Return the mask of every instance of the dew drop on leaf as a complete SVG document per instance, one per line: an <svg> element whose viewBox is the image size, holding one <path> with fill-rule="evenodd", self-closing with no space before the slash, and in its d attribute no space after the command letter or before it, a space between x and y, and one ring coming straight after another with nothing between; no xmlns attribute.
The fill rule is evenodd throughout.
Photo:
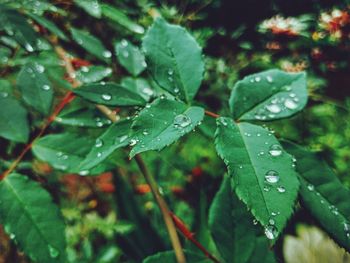
<svg viewBox="0 0 350 263"><path fill-rule="evenodd" d="M181 114L179 115L177 115L174 119L174 125L177 129L178 127L182 128L186 127L191 124L192 121L191 120L187 115Z"/></svg>
<svg viewBox="0 0 350 263"><path fill-rule="evenodd" d="M275 239L277 236L277 231L276 227L272 225L269 225L265 227L264 232L267 238L271 240Z"/></svg>
<svg viewBox="0 0 350 263"><path fill-rule="evenodd" d="M298 106L298 105L294 100L287 98L284 102L284 106L289 109L292 110L296 109Z"/></svg>
<svg viewBox="0 0 350 263"><path fill-rule="evenodd" d="M55 258L57 258L59 255L59 251L57 249L50 245L48 245L48 246L50 257Z"/></svg>
<svg viewBox="0 0 350 263"><path fill-rule="evenodd" d="M88 175L89 173L89 171L87 170L83 170L79 172L79 175L84 176Z"/></svg>
<svg viewBox="0 0 350 263"><path fill-rule="evenodd" d="M105 50L102 55L104 56L102 57L109 58L113 55L112 54L110 51L106 50Z"/></svg>
<svg viewBox="0 0 350 263"><path fill-rule="evenodd" d="M277 171L273 170L269 170L265 175L265 178L266 182L271 183L277 183L279 180L280 179L279 174Z"/></svg>
<svg viewBox="0 0 350 263"><path fill-rule="evenodd" d="M42 89L46 91L50 90L52 88L50 86L45 84L45 85L42 86Z"/></svg>
<svg viewBox="0 0 350 263"><path fill-rule="evenodd" d="M310 184L307 186L307 187L309 191L314 191L314 185Z"/></svg>
<svg viewBox="0 0 350 263"><path fill-rule="evenodd" d="M281 186L279 186L278 188L277 186L277 191L280 193L284 193L286 191L285 187Z"/></svg>
<svg viewBox="0 0 350 263"><path fill-rule="evenodd" d="M282 148L281 146L277 144L274 144L270 146L269 150L269 154L274 157L280 156L283 153Z"/></svg>
<svg viewBox="0 0 350 263"><path fill-rule="evenodd" d="M99 139L96 139L95 143L95 147L97 147L98 148L103 146L103 141L102 140L98 138Z"/></svg>
<svg viewBox="0 0 350 263"><path fill-rule="evenodd" d="M113 98L112 97L111 95L106 93L107 94L102 94L101 96L103 100L108 101L109 101Z"/></svg>
<svg viewBox="0 0 350 263"><path fill-rule="evenodd" d="M279 105L275 104L269 104L271 105L267 105L266 108L269 112L273 113L277 114L275 113L280 113L281 111L281 107Z"/></svg>

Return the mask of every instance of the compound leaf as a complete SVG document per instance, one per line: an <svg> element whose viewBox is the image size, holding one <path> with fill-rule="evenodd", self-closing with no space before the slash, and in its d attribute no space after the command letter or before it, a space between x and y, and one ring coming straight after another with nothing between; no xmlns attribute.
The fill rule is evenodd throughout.
<svg viewBox="0 0 350 263"><path fill-rule="evenodd" d="M0 220L10 238L15 240L21 249L35 262L50 263L66 262L66 256L65 249L66 245L65 236L65 228L63 220L57 207L52 201L52 199L48 192L43 189L39 184L30 180L26 176L12 173L0 182Z"/></svg>

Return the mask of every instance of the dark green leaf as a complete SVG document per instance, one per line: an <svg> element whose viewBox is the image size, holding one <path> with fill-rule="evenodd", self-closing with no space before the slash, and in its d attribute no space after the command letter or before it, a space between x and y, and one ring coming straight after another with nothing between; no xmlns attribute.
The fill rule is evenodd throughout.
<svg viewBox="0 0 350 263"><path fill-rule="evenodd" d="M190 102L196 94L200 86L203 77L204 69L204 64L201 53L201 49L194 38L183 28L179 26L169 24L163 19L158 18L148 31L143 41L143 47L146 57L148 67L153 77L162 88L174 95L187 102Z"/></svg>
<svg viewBox="0 0 350 263"><path fill-rule="evenodd" d="M279 119L289 117L302 110L305 106L307 102L306 73L289 73L279 70L269 70L263 72L247 76L242 80L236 83L232 91L229 103L232 114L233 113L234 119L247 120L260 120L265 121Z"/></svg>
<svg viewBox="0 0 350 263"><path fill-rule="evenodd" d="M58 208L54 204L50 195L37 183L29 180L26 176L18 174L11 174L0 182L0 220L10 238L16 241L21 249L35 262L49 263L58 262L66 262L65 245L65 227Z"/></svg>
<svg viewBox="0 0 350 263"><path fill-rule="evenodd" d="M149 101L152 96L154 96L155 93L151 86L146 79L140 78L135 78L127 77L122 79L120 85L124 87L133 92L137 93L141 96L147 101Z"/></svg>
<svg viewBox="0 0 350 263"><path fill-rule="evenodd" d="M144 33L144 28L131 20L130 18L121 11L108 4L102 4L101 7L103 16L104 16L115 22L120 25L135 33L142 34Z"/></svg>
<svg viewBox="0 0 350 263"><path fill-rule="evenodd" d="M141 52L138 47L135 46L126 40L124 39L120 42L115 43L115 50L119 62L128 72L134 76L138 75L146 68L146 64L144 56Z"/></svg>
<svg viewBox="0 0 350 263"><path fill-rule="evenodd" d="M89 83L101 81L103 79L111 75L112 73L112 69L108 67L98 66L90 66L88 67L82 67L80 70L76 71L76 76L80 82L85 83Z"/></svg>
<svg viewBox="0 0 350 263"><path fill-rule="evenodd" d="M248 263L256 263L260 262L267 263L275 263L277 262L274 254L272 249L270 247L268 242L264 236L261 236L256 238L255 243L254 250L251 256L247 262Z"/></svg>
<svg viewBox="0 0 350 263"><path fill-rule="evenodd" d="M129 89L124 88L124 87L114 83L97 83L93 84L87 84L73 90L76 94L90 101L95 103L113 106L141 106L146 104L146 102L138 93L130 91Z"/></svg>
<svg viewBox="0 0 350 263"><path fill-rule="evenodd" d="M38 63L34 62L30 62L25 65L21 70L17 78L17 85L21 92L23 97L24 101L40 112L44 114L48 114L51 108L53 97L53 90L51 84L45 74L45 67Z"/></svg>
<svg viewBox="0 0 350 263"><path fill-rule="evenodd" d="M101 17L101 7L98 0L74 0L75 4L82 8L89 14L94 17L99 18Z"/></svg>
<svg viewBox="0 0 350 263"><path fill-rule="evenodd" d="M161 252L157 254L150 256L143 260L143 263L176 263L177 261L175 255L173 251L169 251L165 252ZM212 261L205 257L206 256L196 254L192 252L187 251L186 250L185 255L187 262L192 263L211 263Z"/></svg>
<svg viewBox="0 0 350 263"><path fill-rule="evenodd" d="M268 238L274 239L281 233L293 211L293 206L297 196L299 185L291 156L283 150L276 138L267 130L261 127L247 123L235 123L229 118L220 117L217 121L217 127L215 143L218 154L224 160L233 179L235 190L238 196L248 207L256 218L265 228L265 233Z"/></svg>
<svg viewBox="0 0 350 263"><path fill-rule="evenodd" d="M350 208L349 204L350 196L350 190L344 187L334 172L322 159L319 155L294 144L285 142L283 145L288 152L294 155L297 160L296 167L300 177L301 186L300 193L304 205L321 224L326 231L330 234L339 245L350 251Z"/></svg>
<svg viewBox="0 0 350 263"><path fill-rule="evenodd" d="M68 40L68 39L62 31L52 22L48 20L42 16L39 16L32 13L28 13L28 17L29 16L45 28L46 28L58 37L62 39L63 40Z"/></svg>
<svg viewBox="0 0 350 263"><path fill-rule="evenodd" d="M108 50L107 50L103 44L99 39L87 32L82 30L79 30L75 28L71 28L72 38L73 36L74 42L75 41L88 52L93 55L102 60L108 62L111 60L112 53Z"/></svg>
<svg viewBox="0 0 350 263"><path fill-rule="evenodd" d="M95 144L80 166L80 170L88 170L100 163L104 160L117 149L125 146L129 144L128 136L131 124L131 121L127 120L120 121L115 123L111 126L100 136L96 140Z"/></svg>
<svg viewBox="0 0 350 263"><path fill-rule="evenodd" d="M188 133L196 127L202 120L204 116L204 109L200 107L191 107L181 102L164 99L158 99L151 104L147 106L140 112L138 117L134 121L132 127L132 133L130 143L133 147L130 153L130 158L141 152L152 150L160 150L174 142L182 136Z"/></svg>
<svg viewBox="0 0 350 263"><path fill-rule="evenodd" d="M21 105L18 101L11 97L9 91L0 91L0 103L1 107L0 114L0 136L6 138L6 139L24 143L27 142L29 135L29 126L27 118L27 112L25 108L21 106Z"/></svg>
<svg viewBox="0 0 350 263"><path fill-rule="evenodd" d="M211 206L209 216L209 225L216 245L221 255L225 260L226 262L245 263L250 258L255 246L255 230L253 226L253 220L251 215L247 210L245 205L240 201L232 190L231 184L231 180L229 177L225 177L220 188L215 197Z"/></svg>

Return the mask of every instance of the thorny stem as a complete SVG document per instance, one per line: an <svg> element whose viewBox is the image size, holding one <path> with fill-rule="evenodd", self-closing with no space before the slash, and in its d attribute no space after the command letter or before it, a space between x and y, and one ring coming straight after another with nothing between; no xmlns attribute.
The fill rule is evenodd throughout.
<svg viewBox="0 0 350 263"><path fill-rule="evenodd" d="M175 225L170 215L170 212L166 203L159 192L159 188L156 181L153 177L149 172L143 160L140 155L136 155L135 158L137 164L146 181L150 187L152 193L160 209L169 234L170 239L175 253L176 258L178 263L186 263L185 255L184 254L182 248L176 229ZM56 46L55 50L64 62L68 75L72 77L72 86L77 87L82 84L76 79L72 76L75 76L75 71L70 60L67 56L63 48ZM113 123L118 121L118 117L115 113L107 107L103 105L96 105L96 108L100 110L106 117L110 119Z"/></svg>

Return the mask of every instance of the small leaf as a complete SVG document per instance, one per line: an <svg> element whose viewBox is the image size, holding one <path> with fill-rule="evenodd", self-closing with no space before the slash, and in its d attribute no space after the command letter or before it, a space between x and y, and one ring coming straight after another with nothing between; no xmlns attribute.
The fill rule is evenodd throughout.
<svg viewBox="0 0 350 263"><path fill-rule="evenodd" d="M80 170L88 170L100 163L104 160L117 149L129 145L129 138L128 136L131 124L131 121L125 120L124 121L120 121L112 125L100 136L96 140L95 144L92 148L89 153L80 165Z"/></svg>
<svg viewBox="0 0 350 263"><path fill-rule="evenodd" d="M141 52L138 47L135 46L126 40L124 39L120 42L115 43L115 50L119 62L128 72L134 76L138 75L146 68L146 64L144 56Z"/></svg>
<svg viewBox="0 0 350 263"><path fill-rule="evenodd" d="M101 7L98 0L74 0L74 3L85 10L88 14L97 18L100 18L101 16Z"/></svg>
<svg viewBox="0 0 350 263"><path fill-rule="evenodd" d="M196 127L202 120L204 116L204 109L200 107L191 107L181 102L164 99L158 99L151 104L147 106L140 112L138 117L134 121L132 127L132 133L130 143L133 147L130 153L131 158L139 153L150 150L159 150L171 144L184 135L188 133Z"/></svg>
<svg viewBox="0 0 350 263"><path fill-rule="evenodd" d="M292 213L294 203L297 197L299 183L297 179L297 175L292 165L292 158L289 154L285 152L272 133L261 127L247 123L235 123L229 118L222 118L217 119L217 127L215 143L218 154L224 161L228 167L229 174L233 176L233 181L236 192L238 196L248 207L257 220L265 227L265 234L270 239L276 239L283 229Z"/></svg>
<svg viewBox="0 0 350 263"><path fill-rule="evenodd" d="M289 73L278 70L268 70L263 72L247 76L242 80L237 82L233 88L229 102L230 108L233 115L234 119L247 120L257 120L266 121L290 117L303 109L307 102L306 73Z"/></svg>
<svg viewBox="0 0 350 263"><path fill-rule="evenodd" d="M102 4L101 7L103 16L104 16L115 22L120 25L135 33L142 34L144 33L144 28L131 20L130 18L121 11L108 4Z"/></svg>
<svg viewBox="0 0 350 263"><path fill-rule="evenodd" d="M209 224L216 246L220 252L221 256L225 259L226 262L245 263L250 258L255 246L256 231L253 225L253 219L251 215L247 210L244 204L240 201L232 190L231 185L231 180L229 177L225 177L220 188L215 197L211 206L209 214Z"/></svg>
<svg viewBox="0 0 350 263"><path fill-rule="evenodd" d="M149 101L151 97L155 95L155 93L151 86L147 80L142 78L136 78L126 77L122 79L120 85L124 87L133 92L137 93L141 96L147 101Z"/></svg>
<svg viewBox="0 0 350 263"><path fill-rule="evenodd" d="M50 31L58 37L62 39L63 40L68 40L68 39L62 31L53 23L42 16L39 16L32 13L27 13L27 15L33 19L39 24Z"/></svg>
<svg viewBox="0 0 350 263"><path fill-rule="evenodd" d="M175 255L173 251L167 251L165 252L161 252L157 254L148 257L141 262L146 263L159 263L163 262L170 263L176 263L177 261ZM204 256L189 251L185 251L185 255L187 262L192 263L210 263L213 262Z"/></svg>
<svg viewBox="0 0 350 263"><path fill-rule="evenodd" d="M114 83L97 83L93 84L87 84L73 90L76 94L92 102L105 105L116 106L141 106L146 104L146 102L138 93L130 91L129 89L124 88L124 87Z"/></svg>
<svg viewBox="0 0 350 263"><path fill-rule="evenodd" d="M99 39L87 32L82 30L79 30L75 28L71 28L72 38L73 36L74 42L75 41L88 52L93 55L102 60L106 62L108 62L111 60L112 54L109 50L107 50L103 44Z"/></svg>
<svg viewBox="0 0 350 263"><path fill-rule="evenodd" d="M158 18L148 31L143 41L143 47L146 57L148 67L153 77L160 86L172 94L189 103L196 94L203 78L204 68L204 64L201 53L201 49L194 38L183 28L179 26L169 24L163 19Z"/></svg>
<svg viewBox="0 0 350 263"><path fill-rule="evenodd" d="M0 103L1 107L0 114L0 136L6 139L18 142L24 143L28 141L29 133L29 126L27 118L27 112L25 108L16 100L10 96L9 91L0 91Z"/></svg>
<svg viewBox="0 0 350 263"><path fill-rule="evenodd" d="M91 83L100 81L105 78L111 75L112 73L112 69L108 67L98 66L88 66L90 67L83 66L80 70L76 71L76 76L79 81L83 83Z"/></svg>
<svg viewBox="0 0 350 263"><path fill-rule="evenodd" d="M17 85L21 92L23 98L25 102L40 112L44 114L48 114L51 108L53 97L53 91L52 86L45 74L45 67L38 63L34 62L30 62L23 67L18 75L17 80Z"/></svg>
<svg viewBox="0 0 350 263"><path fill-rule="evenodd" d="M78 167L93 146L95 142L92 138L72 133L64 133L62 134L48 135L41 138L35 141L33 145L32 150L35 156L41 160L47 162L56 169L61 170L66 172L77 173L81 175L89 175L98 174L105 170L105 166L98 166L91 170L82 170Z"/></svg>
<svg viewBox="0 0 350 263"><path fill-rule="evenodd" d="M45 263L48 262L66 262L66 256L65 249L66 245L65 236L65 228L63 220L57 207L52 201L52 199L48 192L41 187L38 183L29 180L26 176L18 174L11 174L0 182L0 220L6 232L33 261Z"/></svg>
<svg viewBox="0 0 350 263"><path fill-rule="evenodd" d="M285 148L289 153L294 155L297 161L296 164L296 168L300 176L301 187L300 192L303 204L320 223L323 227L334 239L340 246L350 251L350 206L349 208L350 192L348 188L344 187L332 169L324 162L320 156L301 147L292 143L284 142L283 144Z"/></svg>

